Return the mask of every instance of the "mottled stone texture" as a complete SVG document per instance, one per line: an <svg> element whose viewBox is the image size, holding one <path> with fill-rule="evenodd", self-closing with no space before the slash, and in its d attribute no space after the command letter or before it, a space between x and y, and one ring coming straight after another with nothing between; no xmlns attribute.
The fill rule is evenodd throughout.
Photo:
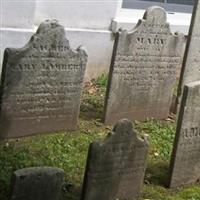
<svg viewBox="0 0 200 200"><path fill-rule="evenodd" d="M26 136L38 133L66 130L72 130L76 128L79 112L80 100L87 57L85 51L79 48L75 51L70 48L68 40L65 37L65 32L63 27L55 20L51 21L48 20L40 25L36 33L32 37L27 45L20 49L11 49L9 48L5 50L2 76L1 101L1 112L0 117L1 129L0 137L3 138Z"/></svg>
<svg viewBox="0 0 200 200"><path fill-rule="evenodd" d="M139 195L141 187L143 182L146 166L147 153L148 149L148 144L146 140L138 139L136 133L133 129L131 122L125 119L119 121L115 126L112 132L109 133L105 141L101 142L95 142L91 144L89 150L88 155L87 164L83 186L82 196L81 200L117 200L115 199L124 200L122 199L131 200L136 199Z"/></svg>
<svg viewBox="0 0 200 200"><path fill-rule="evenodd" d="M63 182L64 172L63 170L57 168L45 167L36 167L34 168L28 168L15 171L11 182L11 196L10 200L59 200L60 195L61 191L61 187Z"/></svg>
<svg viewBox="0 0 200 200"><path fill-rule="evenodd" d="M123 30L119 32L116 38L111 65L107 90L105 105L105 124L111 124L122 118L128 118L134 120L144 120L151 117L158 119L162 119L168 117L173 91L173 86L175 85L178 69L180 69L184 44L184 36L180 34L173 35L170 31L169 25L166 21L166 13L161 7L151 7L146 12L143 19L139 21L136 27L130 32Z"/></svg>
<svg viewBox="0 0 200 200"><path fill-rule="evenodd" d="M176 187L193 183L200 180L200 81L194 82L186 85L182 97L182 101L180 107L180 111L179 115L177 128L173 151L171 160L170 177L170 187Z"/></svg>
<svg viewBox="0 0 200 200"><path fill-rule="evenodd" d="M184 57L182 70L181 75L178 92L179 92L178 96L181 96L184 85L195 81L199 81L200 79L200 1L196 0L195 3L193 10L193 13L191 22L189 34L187 40L186 49Z"/></svg>

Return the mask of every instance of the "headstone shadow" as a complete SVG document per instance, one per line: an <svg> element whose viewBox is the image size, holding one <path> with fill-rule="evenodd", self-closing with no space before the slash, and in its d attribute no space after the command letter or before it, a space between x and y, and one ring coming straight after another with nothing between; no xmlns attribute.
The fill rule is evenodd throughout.
<svg viewBox="0 0 200 200"><path fill-rule="evenodd" d="M72 185L65 183L63 186L62 190L62 194L60 200L66 200L64 199L73 200L80 200L81 194L81 192L82 188L74 185Z"/></svg>
<svg viewBox="0 0 200 200"><path fill-rule="evenodd" d="M166 187L168 182L168 174L169 164L168 162L160 161L162 162L151 163L148 165L145 176L145 182L148 184L152 184L161 186Z"/></svg>
<svg viewBox="0 0 200 200"><path fill-rule="evenodd" d="M103 112L103 107L105 95L105 88L97 88L97 90L95 93L91 94L89 94L87 86L86 86L83 92L81 101L80 112L80 116L81 118L86 120L90 120L95 119L93 120L98 120L102 121Z"/></svg>

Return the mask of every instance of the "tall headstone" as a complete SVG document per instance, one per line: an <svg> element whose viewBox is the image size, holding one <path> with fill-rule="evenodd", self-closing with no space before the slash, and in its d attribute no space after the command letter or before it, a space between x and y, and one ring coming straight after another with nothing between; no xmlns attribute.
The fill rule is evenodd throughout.
<svg viewBox="0 0 200 200"><path fill-rule="evenodd" d="M56 168L46 167L37 167L33 168L28 168L15 171L11 181L11 195L10 200L59 200L61 192L62 182L63 184L64 171L60 169Z"/></svg>
<svg viewBox="0 0 200 200"><path fill-rule="evenodd" d="M124 199L131 200L136 199L139 195L141 187L142 186L145 172L148 148L148 144L146 140L144 140L137 138L136 132L133 130L132 123L124 118L118 122L115 126L112 132L109 133L105 141L101 142L97 142L91 143L88 154L87 164L85 174L83 186L82 196L81 200L109 200Z"/></svg>
<svg viewBox="0 0 200 200"><path fill-rule="evenodd" d="M63 27L55 20L50 21L48 20L40 25L36 33L31 38L28 44L24 47L20 49L11 49L9 48L5 50L2 76L2 80L0 96L1 103L0 107L1 111L0 116L0 138L8 138L32 135L36 133L50 132L64 130L72 130L76 128L79 113L80 99L83 83L83 79L86 65L87 55L85 51L80 48L76 50L71 49L68 41L65 37L64 27Z"/></svg>
<svg viewBox="0 0 200 200"><path fill-rule="evenodd" d="M184 54L183 64L179 85L178 92L178 96L181 96L184 85L190 83L190 82L199 81L200 79L200 1L198 0L196 0L194 5L192 18L190 28L186 46L185 55Z"/></svg>
<svg viewBox="0 0 200 200"><path fill-rule="evenodd" d="M145 13L143 19L139 21L135 28L129 32L125 30L120 31L116 37L110 71L105 104L105 124L111 124L122 118L128 118L134 120L144 120L147 118L163 119L168 117L170 107L174 88L177 77L177 72L181 65L182 55L184 44L184 38L183 34L172 34L170 31L169 25L166 21L166 12L161 7L150 7Z"/></svg>
<svg viewBox="0 0 200 200"><path fill-rule="evenodd" d="M193 183L200 180L200 81L194 82L188 84L184 87L184 91L182 97L182 101L180 107L178 122L175 139L173 153L172 152L170 171L170 187L176 187Z"/></svg>

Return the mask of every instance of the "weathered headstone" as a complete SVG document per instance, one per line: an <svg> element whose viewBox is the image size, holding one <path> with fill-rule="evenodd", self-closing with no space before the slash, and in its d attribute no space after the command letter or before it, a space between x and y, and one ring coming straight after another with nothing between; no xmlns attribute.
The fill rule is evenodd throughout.
<svg viewBox="0 0 200 200"><path fill-rule="evenodd" d="M11 196L10 200L59 200L61 192L61 187L63 182L64 172L63 170L57 168L45 167L37 167L33 168L28 168L15 171L15 172L12 178L11 185Z"/></svg>
<svg viewBox="0 0 200 200"><path fill-rule="evenodd" d="M196 82L190 83L185 86L180 107L178 122L176 133L175 141L174 143L174 147L171 159L170 176L170 187L175 187L190 184L200 180L200 81Z"/></svg>
<svg viewBox="0 0 200 200"><path fill-rule="evenodd" d="M138 139L136 133L133 129L131 122L125 119L119 121L115 126L112 132L108 134L107 138L102 142L95 142L91 144L89 149L87 163L84 180L83 187L82 196L81 200L112 200L121 199L132 200L138 197L140 192L144 177L146 167L146 163L148 148L148 144L146 140Z"/></svg>
<svg viewBox="0 0 200 200"><path fill-rule="evenodd" d="M79 48L76 51L71 49L68 41L65 37L65 33L64 28L55 20L51 21L47 20L39 26L37 31L26 46L20 49L6 49L5 51L2 78L2 86L0 96L1 100L0 129L0 138L7 138L31 135L37 133L50 132L64 130L72 130L76 128L79 112L80 100L87 57L85 51Z"/></svg>
<svg viewBox="0 0 200 200"><path fill-rule="evenodd" d="M185 53L183 61L183 65L180 79L178 91L178 96L181 96L184 85L195 81L199 81L200 79L200 1L196 0L195 3L193 10L193 13L191 23L189 33L187 41Z"/></svg>
<svg viewBox="0 0 200 200"><path fill-rule="evenodd" d="M177 77L177 72L181 65L182 55L184 44L184 38L183 34L177 34L173 35L170 31L169 25L166 21L166 12L161 7L151 7L146 12L143 19L139 21L136 27L130 32L123 30L119 32L116 38L111 64L105 104L105 124L111 124L122 118L128 118L134 120L144 120L147 118L163 119L168 117L173 91Z"/></svg>

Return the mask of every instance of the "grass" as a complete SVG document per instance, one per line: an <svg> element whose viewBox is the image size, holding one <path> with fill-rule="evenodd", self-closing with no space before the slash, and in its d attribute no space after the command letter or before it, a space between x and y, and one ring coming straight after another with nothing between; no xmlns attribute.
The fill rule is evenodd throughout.
<svg viewBox="0 0 200 200"><path fill-rule="evenodd" d="M35 166L53 166L62 168L65 172L65 183L63 186L61 199L75 200L79 199L87 154L88 147L91 142L98 139L104 138L111 127L102 125L101 119L103 112L103 108L105 89L105 75L103 75L91 83L86 85L83 93L78 131L70 132L61 132L52 134L40 135L19 139L14 139L6 141L2 141L0 144L0 200L8 200L10 178L13 171L21 168ZM168 170L175 130L175 121L164 121L148 120L145 122L135 122L135 128L141 137L145 134L149 135L150 146L147 171L146 172L145 181L140 200L200 200L200 186L195 185L188 187L171 190L165 187L168 175Z"/></svg>
<svg viewBox="0 0 200 200"><path fill-rule="evenodd" d="M98 77L96 78L98 79L94 79L93 78L92 83L97 86L103 88L101 87L106 87L108 81L108 77L107 74L104 73L102 74Z"/></svg>
<svg viewBox="0 0 200 200"><path fill-rule="evenodd" d="M79 125L81 131L72 132L67 134L62 132L54 134L45 135L41 135L15 140L11 140L4 142L0 145L0 186L0 199L2 200L6 199L5 194L8 193L10 177L14 170L26 167L37 166L52 166L61 168L65 170L66 174L65 180L68 185L80 186L83 177L85 162L87 154L87 150L89 143L103 136L102 129L96 127L95 121L91 121L89 125L87 121L81 120ZM93 134L89 133L94 130Z"/></svg>

